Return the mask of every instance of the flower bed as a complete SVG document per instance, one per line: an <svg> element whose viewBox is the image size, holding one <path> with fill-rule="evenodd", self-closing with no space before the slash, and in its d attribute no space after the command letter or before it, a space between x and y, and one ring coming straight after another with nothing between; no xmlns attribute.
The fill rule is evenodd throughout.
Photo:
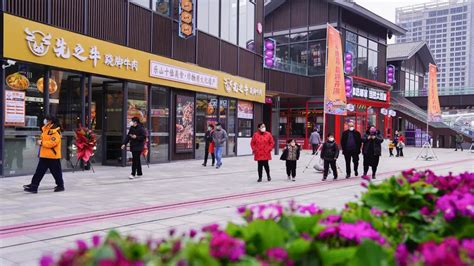
<svg viewBox="0 0 474 266"><path fill-rule="evenodd" d="M222 265L317 265L398 265L402 266L419 265L474 265L474 173L464 173L459 175L438 176L430 171L418 172L414 170L408 170L379 184L361 183L367 189L357 202L348 203L342 211L322 209L313 204L300 205L294 202L286 204L270 204L238 208L238 212L247 223L240 225L229 223L225 229L215 225L209 225L198 231L194 230L178 237L172 229L168 238L142 243L129 236L125 238L112 230L104 240L94 237L90 247L83 241L78 241L77 248L65 251L57 260L47 256L41 259L40 265L102 265L201 265L205 266Z"/></svg>

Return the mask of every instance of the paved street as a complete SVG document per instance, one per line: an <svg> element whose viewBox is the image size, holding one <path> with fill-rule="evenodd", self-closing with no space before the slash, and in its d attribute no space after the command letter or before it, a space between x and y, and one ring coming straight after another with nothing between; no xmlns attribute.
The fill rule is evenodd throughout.
<svg viewBox="0 0 474 266"><path fill-rule="evenodd" d="M21 186L29 183L30 176L7 178L1 180L1 197L0 210L1 214L0 235L0 265L35 265L42 254L55 254L75 244L75 239L89 239L96 234L102 235L112 228L124 233L143 238L165 236L172 226L182 232L190 227L199 228L206 224L217 222L224 225L226 221L241 222L234 209L241 205L272 201L286 201L293 198L300 202L315 202L321 207L340 208L361 191L360 178L343 179L336 181L321 182L322 174L316 172L312 169L313 161L310 168L302 173L312 156L305 151L298 163L297 182L286 182L284 162L274 158L271 162L272 182L256 183L256 164L251 157L225 158L222 169L201 166L201 161L186 161L155 165L145 168L145 176L134 180L128 180L129 168L97 167L95 175L91 172L65 173L66 193L53 193L54 182L50 175L46 176L38 194L34 195L23 192ZM406 148L405 158L388 158L386 150L379 167L379 180L412 167L432 169L438 173L474 171L474 153L437 149L438 161L414 161L420 149ZM343 158L338 161L339 166L343 167Z"/></svg>

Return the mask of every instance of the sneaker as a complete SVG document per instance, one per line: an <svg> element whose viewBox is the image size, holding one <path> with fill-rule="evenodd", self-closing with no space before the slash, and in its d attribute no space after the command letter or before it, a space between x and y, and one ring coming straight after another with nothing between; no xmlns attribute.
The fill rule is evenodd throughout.
<svg viewBox="0 0 474 266"><path fill-rule="evenodd" d="M261 181L262 183L262 178L260 178L256 181L260 183Z"/></svg>
<svg viewBox="0 0 474 266"><path fill-rule="evenodd" d="M39 192L38 191L37 188L29 187L23 189L25 190L23 191L35 194Z"/></svg>
<svg viewBox="0 0 474 266"><path fill-rule="evenodd" d="M202 166L206 167L207 166L204 162L202 165Z"/></svg>
<svg viewBox="0 0 474 266"><path fill-rule="evenodd" d="M270 182L271 181L271 177L267 177L267 180Z"/></svg>
<svg viewBox="0 0 474 266"><path fill-rule="evenodd" d="M339 178L336 176L334 176L333 180L337 180Z"/></svg>
<svg viewBox="0 0 474 266"><path fill-rule="evenodd" d="M355 171L355 175L357 178L358 175L358 171Z"/></svg>
<svg viewBox="0 0 474 266"><path fill-rule="evenodd" d="M322 179L322 181L326 181L327 177L324 176Z"/></svg>
<svg viewBox="0 0 474 266"><path fill-rule="evenodd" d="M131 179L131 180L135 178L135 176L133 175L129 175L129 179Z"/></svg>
<svg viewBox="0 0 474 266"><path fill-rule="evenodd" d="M372 175L372 179L376 179L376 176L374 175Z"/></svg>
<svg viewBox="0 0 474 266"><path fill-rule="evenodd" d="M24 190L25 189L30 188L32 188L32 185L30 184L26 185L23 185Z"/></svg>
<svg viewBox="0 0 474 266"><path fill-rule="evenodd" d="M289 175L287 180L290 181L291 179L291 177Z"/></svg>
<svg viewBox="0 0 474 266"><path fill-rule="evenodd" d="M220 167L220 165L218 165L217 164L216 169L219 169Z"/></svg>
<svg viewBox="0 0 474 266"><path fill-rule="evenodd" d="M294 176L292 179L292 182L295 182L296 180Z"/></svg>
<svg viewBox="0 0 474 266"><path fill-rule="evenodd" d="M349 179L350 177L350 175L346 175L346 179Z"/></svg>
<svg viewBox="0 0 474 266"><path fill-rule="evenodd" d="M54 188L54 192L60 192L65 191L65 190L64 186L57 186Z"/></svg>

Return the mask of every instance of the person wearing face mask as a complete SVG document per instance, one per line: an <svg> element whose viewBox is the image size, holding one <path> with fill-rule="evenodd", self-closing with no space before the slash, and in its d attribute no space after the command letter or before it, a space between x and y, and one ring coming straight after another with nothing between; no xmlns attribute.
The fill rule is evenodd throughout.
<svg viewBox="0 0 474 266"><path fill-rule="evenodd" d="M217 169L219 169L222 165L222 157L223 149L227 140L228 136L227 133L222 127L221 123L217 123L216 126L216 130L213 131L211 135L212 135L213 141L215 147L215 151L214 151L217 163L216 168Z"/></svg>
<svg viewBox="0 0 474 266"><path fill-rule="evenodd" d="M266 173L268 181L271 181L269 162L272 158L271 156L271 152L274 146L274 142L273 137L268 131L267 133L265 124L261 123L258 126L258 131L254 133L251 142L251 148L254 155L254 160L258 162L258 182L262 181L263 168L265 168Z"/></svg>
<svg viewBox="0 0 474 266"><path fill-rule="evenodd" d="M56 186L53 192L60 192L65 190L62 176L61 161L60 163L61 155L61 127L58 119L48 114L43 121L44 125L42 128L42 132L40 137L37 141L37 145L40 145L39 156L39 161L34 175L30 184L23 186L25 192L37 193L39 185L47 170L49 169L55 180Z"/></svg>
<svg viewBox="0 0 474 266"><path fill-rule="evenodd" d="M329 166L330 166L333 173L334 180L337 180L338 176L337 168L336 165L336 161L339 155L339 149L337 143L336 143L334 138L334 134L331 133L327 135L327 141L323 143L323 145L321 151L321 157L324 161L324 166L323 177L322 181L325 181L327 178L329 170Z"/></svg>
<svg viewBox="0 0 474 266"><path fill-rule="evenodd" d="M214 125L212 124L211 123L208 127L207 131L205 134L205 148L204 153L205 151L205 156L204 161L202 165L206 168L209 154L210 153L212 157L212 166L216 165L215 164L214 144L213 142L212 135L212 134L214 130Z"/></svg>
<svg viewBox="0 0 474 266"><path fill-rule="evenodd" d="M364 135L362 139L363 144L364 168L364 176L366 176L370 166L372 169L372 179L376 179L376 173L380 158L382 149L380 144L383 142L383 138L378 130L373 126L371 126Z"/></svg>
<svg viewBox="0 0 474 266"><path fill-rule="evenodd" d="M348 125L348 129L344 131L341 138L341 142L342 152L344 156L346 165L346 178L350 178L351 174L351 158L354 165L354 170L355 176L359 176L358 175L359 156L361 149L362 142L361 138L361 134L355 129L353 121L349 121Z"/></svg>
<svg viewBox="0 0 474 266"><path fill-rule="evenodd" d="M137 175L139 177L143 175L142 171L141 162L140 158L143 151L146 138L146 132L138 117L133 117L131 120L129 132L125 138L121 147L122 150L125 149L127 144L130 143L130 150L132 154L132 172L128 179L134 179Z"/></svg>
<svg viewBox="0 0 474 266"><path fill-rule="evenodd" d="M280 158L280 160L285 160L286 162L286 170L288 178L288 181L293 180L291 181L295 182L297 164L297 160L299 160L301 147L296 142L294 139L291 139L287 141L287 145L282 154Z"/></svg>

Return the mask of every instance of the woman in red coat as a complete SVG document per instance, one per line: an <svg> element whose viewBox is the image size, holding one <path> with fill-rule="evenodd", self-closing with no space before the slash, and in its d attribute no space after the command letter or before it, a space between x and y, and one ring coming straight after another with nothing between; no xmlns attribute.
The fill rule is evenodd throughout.
<svg viewBox="0 0 474 266"><path fill-rule="evenodd" d="M258 182L262 182L262 171L264 167L267 175L267 180L271 181L269 164L269 160L271 160L271 152L274 146L274 142L273 137L270 132L266 132L266 128L265 124L261 123L258 126L258 131L254 133L251 141L251 145L252 151L254 155L254 160L258 162Z"/></svg>

